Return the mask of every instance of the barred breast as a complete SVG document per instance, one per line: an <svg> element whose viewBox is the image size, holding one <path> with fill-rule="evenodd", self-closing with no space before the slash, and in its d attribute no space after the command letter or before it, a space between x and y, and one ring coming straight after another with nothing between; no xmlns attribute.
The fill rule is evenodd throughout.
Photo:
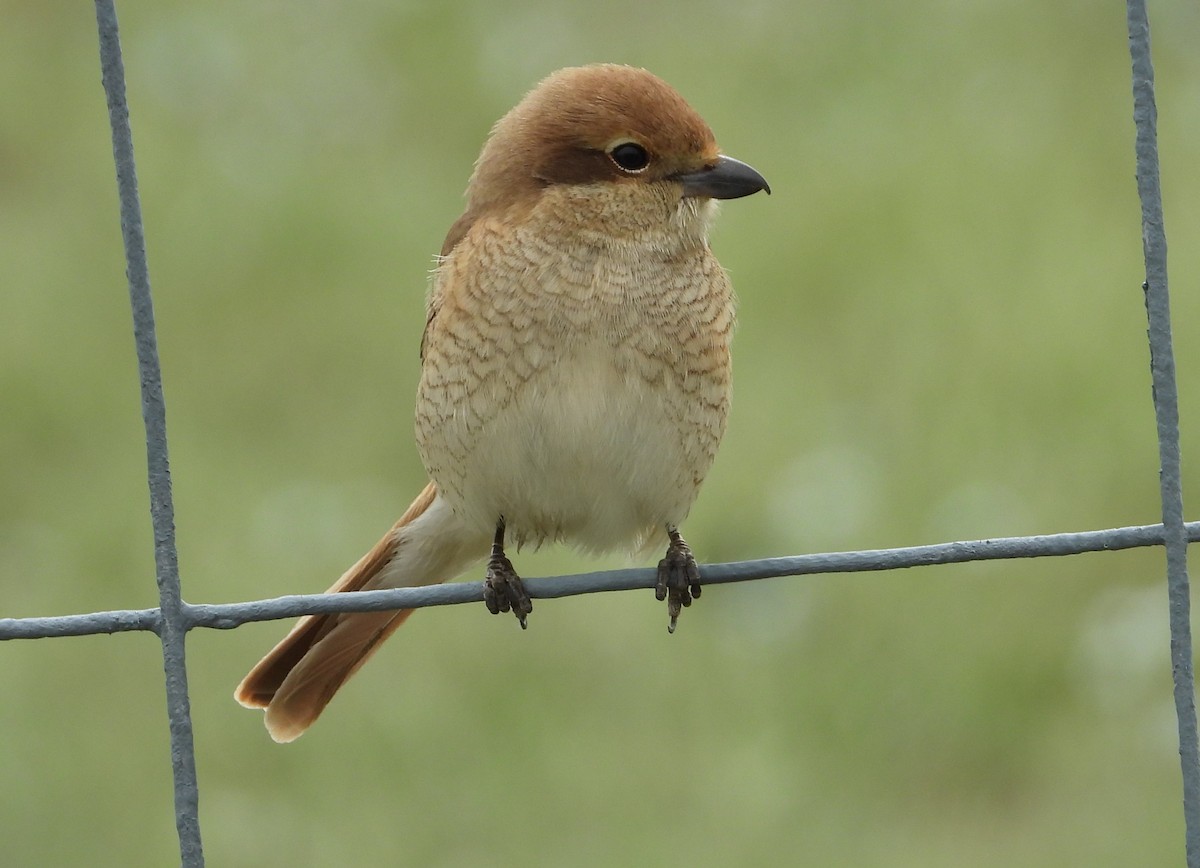
<svg viewBox="0 0 1200 868"><path fill-rule="evenodd" d="M416 414L417 443L427 470L455 512L480 530L493 528L501 515L517 544L561 540L595 551L637 547L684 519L715 456L728 413L733 299L728 279L703 240L710 215L685 201L679 218L690 231L612 233L589 237L579 212L589 206L564 195L544 197L545 220L529 219L518 224L483 221L472 228L435 273ZM555 208L572 208L573 221L553 220ZM566 237L554 229L565 224L585 228Z"/></svg>

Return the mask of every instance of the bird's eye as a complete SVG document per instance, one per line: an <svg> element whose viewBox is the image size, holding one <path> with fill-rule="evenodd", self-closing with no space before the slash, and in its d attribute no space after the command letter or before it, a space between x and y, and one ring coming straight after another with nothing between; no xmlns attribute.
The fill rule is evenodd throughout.
<svg viewBox="0 0 1200 868"><path fill-rule="evenodd" d="M627 173L638 173L645 169L651 160L645 148L635 142L625 142L615 146L608 152L609 156L618 167Z"/></svg>

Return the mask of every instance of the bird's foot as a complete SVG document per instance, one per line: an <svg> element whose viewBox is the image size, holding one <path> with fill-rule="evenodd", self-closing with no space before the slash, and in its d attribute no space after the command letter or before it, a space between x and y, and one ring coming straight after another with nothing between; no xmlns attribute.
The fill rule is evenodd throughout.
<svg viewBox="0 0 1200 868"><path fill-rule="evenodd" d="M655 592L658 600L667 600L669 619L668 632L674 633L682 608L690 606L693 599L701 596L701 589L698 565L689 547L675 528L668 528L670 542L665 556L658 564Z"/></svg>
<svg viewBox="0 0 1200 868"><path fill-rule="evenodd" d="M527 629L526 617L532 612L532 602L521 580L503 550L504 522L502 518L498 523L495 540L487 567L484 583L484 601L490 613L495 614L512 611L517 618L522 629Z"/></svg>

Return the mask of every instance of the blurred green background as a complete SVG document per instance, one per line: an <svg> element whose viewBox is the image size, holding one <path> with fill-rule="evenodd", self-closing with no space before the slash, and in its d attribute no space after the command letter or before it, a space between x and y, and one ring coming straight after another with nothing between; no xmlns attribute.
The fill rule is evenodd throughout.
<svg viewBox="0 0 1200 868"><path fill-rule="evenodd" d="M725 150L762 170L776 194L727 204L713 243L741 296L734 411L722 453L684 532L704 561L1153 523L1159 516L1124 12L1091 3L543 3L217 2L199 5L130 1L119 5L162 354L185 597L199 603L323 590L387 528L425 481L410 433L426 277L488 127L543 75L558 67L605 59L646 66L674 84L710 122ZM664 607L647 591L539 603L527 634L473 606L419 612L299 743L278 747L230 695L241 675L286 629L278 623L190 634L188 645L205 848L211 866L747 865L1023 866L1180 864L1184 847L1160 550L711 587L668 638ZM155 606L142 433L107 125L91 5L0 2L0 597L6 617ZM159 648L151 634L8 643L0 649L0 832L6 865L162 866L177 862ZM1199 14L1193 2L1151 3L1187 478L1195 504L1200 362ZM518 559L528 576L625 565L556 550Z"/></svg>

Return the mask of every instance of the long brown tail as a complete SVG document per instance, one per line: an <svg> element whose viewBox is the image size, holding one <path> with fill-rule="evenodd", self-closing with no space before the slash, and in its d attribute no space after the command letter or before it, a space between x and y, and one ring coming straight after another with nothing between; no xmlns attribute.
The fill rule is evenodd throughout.
<svg viewBox="0 0 1200 868"><path fill-rule="evenodd" d="M289 634L251 670L234 692L238 702L247 707L266 709L265 725L275 742L290 742L298 737L314 722L337 691L414 610L406 609L378 612L303 616ZM488 538L465 530L430 482L391 530L327 591L333 593L433 584L454 578L487 553Z"/></svg>

